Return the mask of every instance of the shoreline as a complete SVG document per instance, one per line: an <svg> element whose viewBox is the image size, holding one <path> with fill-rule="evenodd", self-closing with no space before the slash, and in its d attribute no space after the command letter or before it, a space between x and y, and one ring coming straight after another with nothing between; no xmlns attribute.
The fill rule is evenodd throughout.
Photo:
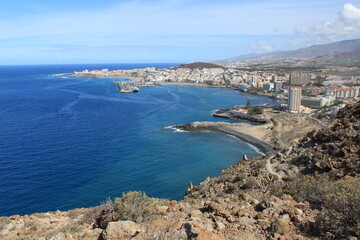
<svg viewBox="0 0 360 240"><path fill-rule="evenodd" d="M233 90L237 91L234 88L225 86L213 86L203 83L194 83L178 82L161 82L159 83L155 83L159 86L175 85L184 86L197 86L201 87L216 88L220 88Z"/></svg>
<svg viewBox="0 0 360 240"><path fill-rule="evenodd" d="M203 83L198 83L178 82L157 82L156 81L155 86L166 86L170 85L187 86L196 86L200 87L217 88L221 88L238 91L244 94L249 94L247 95L266 97L271 99L280 100L285 100L283 99L277 99L272 96L267 95L265 94L250 92L244 92L237 90L235 86L216 85L214 86ZM69 76L76 78L86 78L105 79L103 78L113 79L120 78L127 79L134 82L142 82L145 80L144 79L140 77L128 76L108 76L102 77L104 76L90 75L76 75L72 73L68 73Z"/></svg>
<svg viewBox="0 0 360 240"><path fill-rule="evenodd" d="M189 132L196 132L209 131L218 132L230 135L235 137L259 149L262 154L266 154L268 152L278 152L274 148L271 143L261 139L269 132L265 130L267 124L258 125L254 126L250 124L246 123L238 123L216 122L193 122L191 123L176 125L172 126L173 128L183 130Z"/></svg>
<svg viewBox="0 0 360 240"><path fill-rule="evenodd" d="M258 149L259 149L259 152L265 155L266 155L267 152L277 152L277 150L274 150L272 146L269 144L265 142L255 138L249 135L243 133L230 131L229 131L218 129L213 130L215 131L231 135L232 136L236 137L249 144L253 146Z"/></svg>

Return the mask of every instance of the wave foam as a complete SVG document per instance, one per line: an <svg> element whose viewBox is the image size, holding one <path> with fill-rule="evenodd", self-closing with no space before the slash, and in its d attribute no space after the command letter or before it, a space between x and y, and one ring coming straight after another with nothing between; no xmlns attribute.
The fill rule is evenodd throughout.
<svg viewBox="0 0 360 240"><path fill-rule="evenodd" d="M168 127L164 127L164 129L171 129L175 132L187 132L187 131L180 129L177 128L173 126L166 126Z"/></svg>

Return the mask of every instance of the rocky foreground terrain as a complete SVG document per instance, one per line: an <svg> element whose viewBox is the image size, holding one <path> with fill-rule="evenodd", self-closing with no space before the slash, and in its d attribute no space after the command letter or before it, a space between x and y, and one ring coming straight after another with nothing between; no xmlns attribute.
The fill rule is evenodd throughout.
<svg viewBox="0 0 360 240"><path fill-rule="evenodd" d="M190 239L206 240L237 239L346 239L357 240L360 236L360 124L360 102L341 109L334 123L315 132L310 132L297 143L293 143L276 153L269 153L265 156L249 159L244 155L242 161L226 170L218 177L208 179L196 186L190 185L182 201L174 201L151 198L140 192L131 192L113 202L109 200L100 206L93 208L72 210L65 212L60 211L22 216L0 217L0 239L40 239L44 240L79 239Z"/></svg>

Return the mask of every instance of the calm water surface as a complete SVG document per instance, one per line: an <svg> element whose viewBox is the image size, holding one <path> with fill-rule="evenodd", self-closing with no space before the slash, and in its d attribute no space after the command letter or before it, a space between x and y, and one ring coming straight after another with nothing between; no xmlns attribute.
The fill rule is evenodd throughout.
<svg viewBox="0 0 360 240"><path fill-rule="evenodd" d="M244 153L249 156L259 155L256 149L233 137L217 133L198 133L176 132L172 129L166 129L167 126L195 121L225 121L211 116L213 109L245 104L249 98L253 104L275 104L273 100L264 97L245 95L233 90L186 86L165 86L150 88L142 88L138 94L119 94L115 84L108 83L109 79L83 79L54 77L50 75L59 73L106 68L111 69L127 69L154 66L154 64L108 64L97 65L0 66L0 215L24 214L93 206L97 205L108 197L116 197L127 191L134 190L142 190L151 196L178 200L182 198L189 182L196 184L208 177L219 175L220 171L239 161ZM177 64L157 64L156 67L169 67Z"/></svg>

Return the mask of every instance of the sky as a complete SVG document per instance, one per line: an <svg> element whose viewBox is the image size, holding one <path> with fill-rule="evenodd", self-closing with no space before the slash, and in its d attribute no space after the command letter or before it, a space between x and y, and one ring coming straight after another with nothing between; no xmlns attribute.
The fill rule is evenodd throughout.
<svg viewBox="0 0 360 240"><path fill-rule="evenodd" d="M294 49L341 40L360 38L360 0L210 0L85 0L0 0L0 65L42 64L107 63L182 63L198 61L209 61L250 54Z"/></svg>

